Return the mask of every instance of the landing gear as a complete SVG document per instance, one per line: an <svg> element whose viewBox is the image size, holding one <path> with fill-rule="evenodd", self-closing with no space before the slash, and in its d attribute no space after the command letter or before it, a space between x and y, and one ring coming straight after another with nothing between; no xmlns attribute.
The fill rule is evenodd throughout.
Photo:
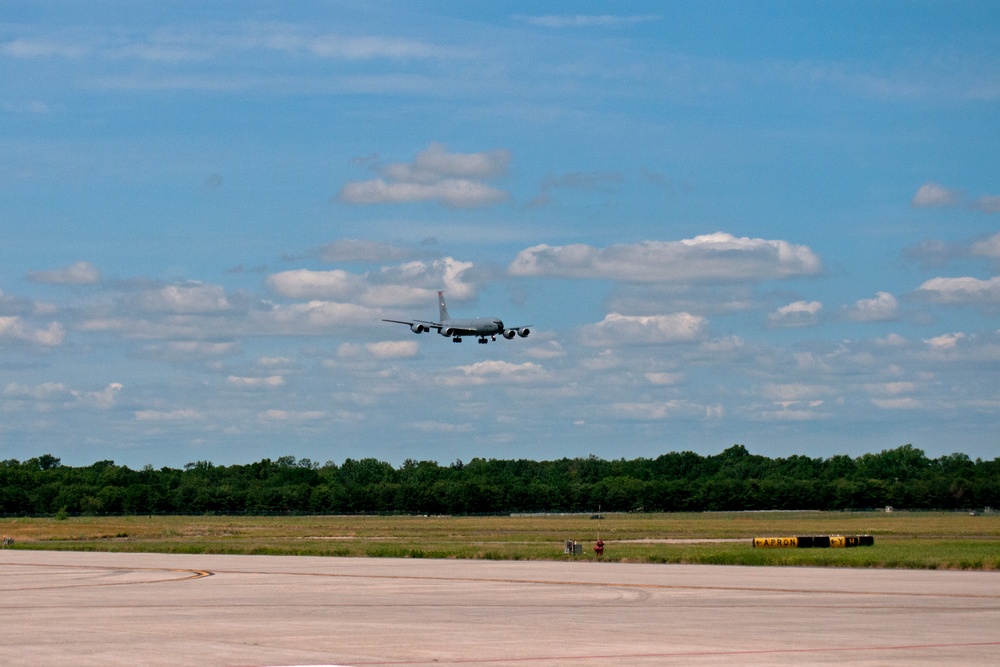
<svg viewBox="0 0 1000 667"><path fill-rule="evenodd" d="M481 344L487 344L488 342L489 341L485 338L487 337L480 337L478 341Z"/></svg>
<svg viewBox="0 0 1000 667"><path fill-rule="evenodd" d="M462 342L462 338L457 336L452 339L453 344L454 343L460 343Z"/></svg>

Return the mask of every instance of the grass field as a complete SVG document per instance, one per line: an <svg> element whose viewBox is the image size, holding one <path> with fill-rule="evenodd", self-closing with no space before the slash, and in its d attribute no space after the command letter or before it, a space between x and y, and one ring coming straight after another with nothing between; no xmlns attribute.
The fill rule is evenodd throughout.
<svg viewBox="0 0 1000 667"><path fill-rule="evenodd" d="M497 559L516 560L573 559L562 552L566 540L579 540L585 551L575 559L597 560L592 548L599 534L605 543L604 561L629 562L1000 570L1000 513L971 516L965 513L855 512L766 512L758 513L652 514L605 514L601 520L579 515L542 515L482 517L363 516L259 517L85 517L64 519L26 518L0 520L0 532L15 539L10 548L91 551ZM756 536L823 535L874 535L875 546L844 549L753 549L751 539Z"/></svg>

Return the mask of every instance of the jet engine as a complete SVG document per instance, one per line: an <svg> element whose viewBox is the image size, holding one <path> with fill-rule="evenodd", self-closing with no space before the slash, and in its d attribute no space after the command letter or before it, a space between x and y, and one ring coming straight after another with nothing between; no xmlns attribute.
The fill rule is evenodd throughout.
<svg viewBox="0 0 1000 667"><path fill-rule="evenodd" d="M410 326L411 332L418 334L429 331L429 328L423 324L415 323Z"/></svg>
<svg viewBox="0 0 1000 667"><path fill-rule="evenodd" d="M518 330L518 335L523 338L527 337L530 333L530 330L527 328L522 328Z"/></svg>
<svg viewBox="0 0 1000 667"><path fill-rule="evenodd" d="M516 335L516 331L514 330L505 330L503 333L504 338L509 339L507 340L513 339Z"/></svg>
<svg viewBox="0 0 1000 667"><path fill-rule="evenodd" d="M447 337L453 337L455 334L455 330L449 327L445 327L440 330L440 335Z"/></svg>

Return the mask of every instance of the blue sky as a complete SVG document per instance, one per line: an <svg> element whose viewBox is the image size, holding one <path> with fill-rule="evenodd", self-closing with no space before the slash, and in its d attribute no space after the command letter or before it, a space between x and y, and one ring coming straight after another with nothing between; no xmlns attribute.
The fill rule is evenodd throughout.
<svg viewBox="0 0 1000 667"><path fill-rule="evenodd" d="M1000 9L992 2L537 3L395 2L97 2L5 2L0 46L0 457L22 459L49 452L76 466L107 458L130 466L244 462L289 454L318 461L493 458L638 457L685 449L709 455L738 442L765 456L855 454L912 444L933 456L957 452L996 458L1000 384ZM527 339L460 345L380 320L435 317L437 289L445 290L453 317L488 315L535 327Z"/></svg>

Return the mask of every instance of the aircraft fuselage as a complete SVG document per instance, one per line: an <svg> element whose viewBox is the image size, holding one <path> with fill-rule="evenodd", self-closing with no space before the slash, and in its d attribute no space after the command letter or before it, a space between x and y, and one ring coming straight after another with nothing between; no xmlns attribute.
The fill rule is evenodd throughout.
<svg viewBox="0 0 1000 667"><path fill-rule="evenodd" d="M453 319L441 322L441 328L439 332L442 336L453 337L457 335L480 336L493 336L500 334L504 331L504 326L502 321L496 318L480 317L482 318L464 319Z"/></svg>
<svg viewBox="0 0 1000 667"><path fill-rule="evenodd" d="M442 336L451 338L455 342L461 342L464 336L477 337L480 343L484 344L500 335L509 340L518 336L522 338L529 336L530 330L527 326L507 328L499 318L483 317L467 319L453 319L449 316L442 291L438 291L440 321L413 320L413 321L387 319L382 321L408 325L413 333L420 334L435 329Z"/></svg>

